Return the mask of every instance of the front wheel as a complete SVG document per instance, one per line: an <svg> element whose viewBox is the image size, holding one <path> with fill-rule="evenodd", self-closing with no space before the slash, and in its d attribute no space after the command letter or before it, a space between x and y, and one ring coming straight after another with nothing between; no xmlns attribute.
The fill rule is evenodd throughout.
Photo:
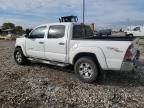
<svg viewBox="0 0 144 108"><path fill-rule="evenodd" d="M94 60L90 57L84 57L80 58L80 59L76 61L75 66L75 71L78 76L79 77L81 81L88 83L92 83L96 81L98 76L99 71L97 63L93 61Z"/></svg>
<svg viewBox="0 0 144 108"><path fill-rule="evenodd" d="M18 65L24 65L28 63L29 62L25 56L24 55L21 49L22 48L16 48L14 52L14 58L15 60Z"/></svg>

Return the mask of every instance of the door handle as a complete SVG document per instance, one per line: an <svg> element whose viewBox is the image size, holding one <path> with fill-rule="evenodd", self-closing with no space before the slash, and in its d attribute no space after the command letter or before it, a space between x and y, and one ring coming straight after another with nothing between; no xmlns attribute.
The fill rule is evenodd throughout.
<svg viewBox="0 0 144 108"><path fill-rule="evenodd" d="M28 48L29 50L33 50L35 48Z"/></svg>
<svg viewBox="0 0 144 108"><path fill-rule="evenodd" d="M64 43L60 42L59 45L64 45Z"/></svg>
<svg viewBox="0 0 144 108"><path fill-rule="evenodd" d="M39 42L39 44L44 44L44 42Z"/></svg>

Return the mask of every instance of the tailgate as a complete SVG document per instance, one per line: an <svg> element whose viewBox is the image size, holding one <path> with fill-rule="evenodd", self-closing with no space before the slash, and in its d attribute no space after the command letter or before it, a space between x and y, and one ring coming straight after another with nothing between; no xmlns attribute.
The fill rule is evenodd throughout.
<svg viewBox="0 0 144 108"><path fill-rule="evenodd" d="M132 43L133 47L132 51L133 55L133 59L135 59L135 57L139 56L140 52L139 47L139 40L141 39L137 38L133 40Z"/></svg>

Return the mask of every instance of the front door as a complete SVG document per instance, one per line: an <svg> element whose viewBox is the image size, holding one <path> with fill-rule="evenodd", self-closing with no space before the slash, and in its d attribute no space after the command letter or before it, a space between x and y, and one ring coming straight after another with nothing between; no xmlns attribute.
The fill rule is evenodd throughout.
<svg viewBox="0 0 144 108"><path fill-rule="evenodd" d="M66 60L66 53L67 49L66 51L67 42L66 39L67 41L67 34L66 32L68 28L65 27L67 26L61 25L53 25L49 27L48 35L46 40L45 41L45 56L47 60L50 60L60 62L65 62Z"/></svg>
<svg viewBox="0 0 144 108"><path fill-rule="evenodd" d="M47 26L43 26L39 27L35 29L31 32L29 36L26 40L26 50L28 57L39 58L40 59L44 59L44 45L45 43L44 38L46 34Z"/></svg>

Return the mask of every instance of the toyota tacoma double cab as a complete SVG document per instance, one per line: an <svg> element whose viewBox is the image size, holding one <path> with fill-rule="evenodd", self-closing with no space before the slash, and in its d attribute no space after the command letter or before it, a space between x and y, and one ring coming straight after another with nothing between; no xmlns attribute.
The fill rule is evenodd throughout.
<svg viewBox="0 0 144 108"><path fill-rule="evenodd" d="M94 36L93 33L88 25L79 24L75 23L53 23L51 24L47 24L41 25L32 30L30 33L26 33L26 35L20 38L17 38L16 41L14 55L15 60L18 65L25 65L32 61L35 61L43 63L55 65L63 67L66 66L70 65L74 66L74 70L78 77L84 82L88 83L92 83L96 81L102 71L112 70L115 71L132 71L135 69L136 65L136 60L139 58L138 41L136 38L132 37L108 37Z"/></svg>

